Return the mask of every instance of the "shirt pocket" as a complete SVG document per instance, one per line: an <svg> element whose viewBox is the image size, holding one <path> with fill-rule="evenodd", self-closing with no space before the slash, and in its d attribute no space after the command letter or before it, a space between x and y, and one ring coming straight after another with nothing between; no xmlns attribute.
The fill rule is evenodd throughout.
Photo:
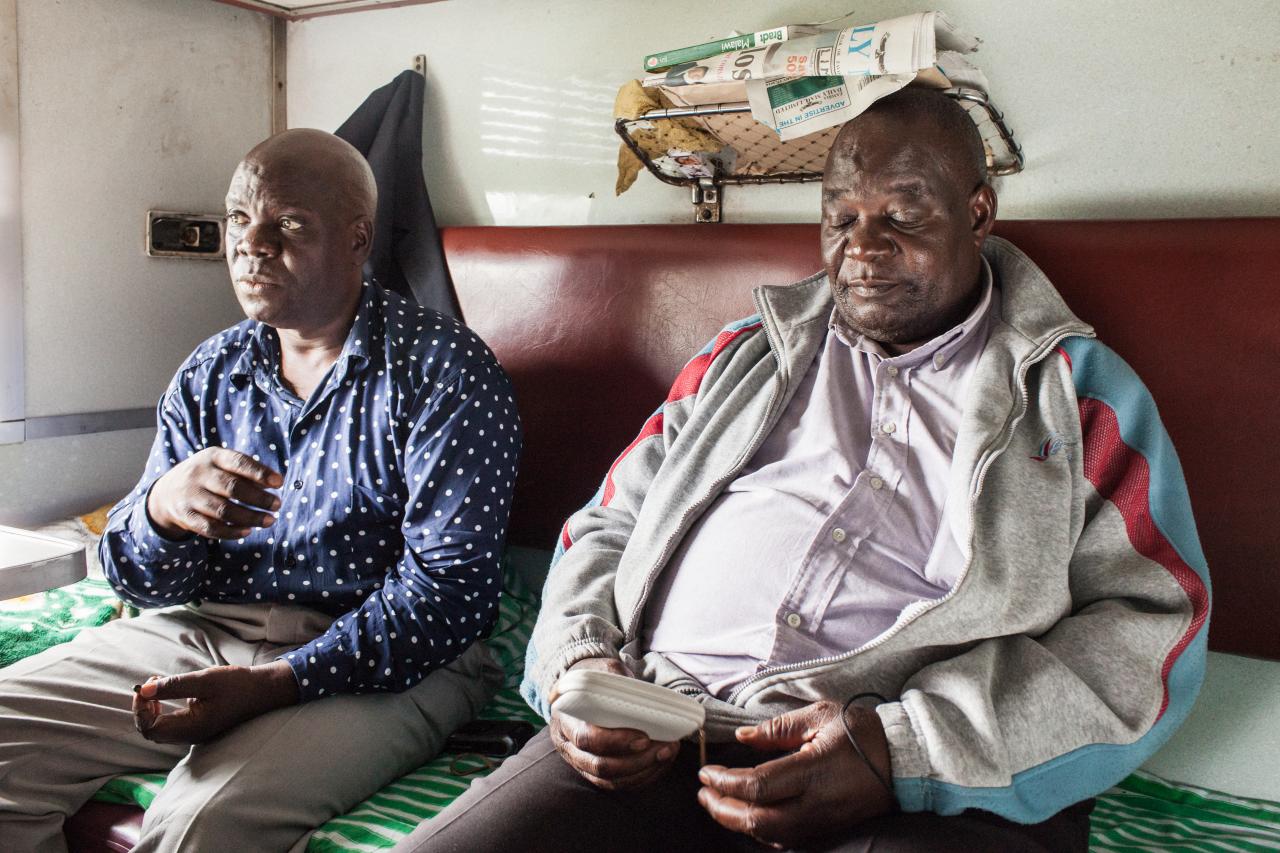
<svg viewBox="0 0 1280 853"><path fill-rule="evenodd" d="M333 566L336 585L344 588L343 592L364 598L382 586L387 574L393 570L403 554L404 541L400 525L401 516L400 501L396 496L377 492L361 485L344 484L334 489L340 496L333 500L334 524L326 529L324 552Z"/></svg>
<svg viewBox="0 0 1280 853"><path fill-rule="evenodd" d="M348 487L351 491L351 500L348 505L352 507L351 519L355 524L368 523L377 525L380 529L393 531L398 535L403 513L403 502L399 495L392 492L386 492L356 483Z"/></svg>

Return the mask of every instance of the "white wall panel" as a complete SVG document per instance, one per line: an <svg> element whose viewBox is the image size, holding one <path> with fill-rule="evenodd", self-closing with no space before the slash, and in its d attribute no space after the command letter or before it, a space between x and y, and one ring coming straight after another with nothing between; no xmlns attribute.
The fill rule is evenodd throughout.
<svg viewBox="0 0 1280 853"><path fill-rule="evenodd" d="M296 22L289 26L290 125L335 128L369 92L402 70L418 52L429 56L425 171L438 218L445 224L562 224L690 221L688 194L645 176L621 198L614 198L616 143L610 115L614 96L623 80L639 76L641 57L649 52L779 23L821 20L849 10L848 0L724 4L655 0L641 4L611 0L450 0L442 3ZM1192 1L1012 3L995 0L946 0L923 6L898 0L872 0L859 4L858 19L873 20L933 6L986 39L976 59L992 80L992 93L1028 152L1028 170L1001 186L1002 214L1008 218L1137 217L1259 215L1280 213L1280 138L1271 127L1280 110L1280 16L1272 0L1240 0L1210 10ZM726 220L740 222L815 221L819 190L812 186L727 189Z"/></svg>
<svg viewBox="0 0 1280 853"><path fill-rule="evenodd" d="M17 0L18 90L21 119L21 199L27 418L154 406L180 361L206 336L241 319L223 263L147 258L143 250L146 209L219 212L233 167L246 150L270 132L270 20L259 14L200 0ZM0 445L0 523L36 524L122 497L140 475L151 436L148 429Z"/></svg>
<svg viewBox="0 0 1280 853"><path fill-rule="evenodd" d="M270 24L266 16L200 0L19 0L18 9L26 327L27 417L153 406L178 364L202 338L240 318L224 265L217 262L146 258L143 235L146 209L219 212L230 176L241 155L270 132Z"/></svg>
<svg viewBox="0 0 1280 853"><path fill-rule="evenodd" d="M20 444L0 445L0 525L31 527L90 511L102 505L118 501L139 480L155 433L153 429L140 429L36 440Z"/></svg>

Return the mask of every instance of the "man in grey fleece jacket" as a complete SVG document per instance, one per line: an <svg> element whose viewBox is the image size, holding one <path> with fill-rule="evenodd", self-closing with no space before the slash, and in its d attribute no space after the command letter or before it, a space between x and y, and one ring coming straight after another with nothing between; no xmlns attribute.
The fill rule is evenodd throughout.
<svg viewBox="0 0 1280 853"><path fill-rule="evenodd" d="M1176 456L1148 393L1130 369L1075 317L1028 257L990 233L997 209L973 126L956 104L935 93L904 89L845 126L831 151L824 179L822 241L825 271L794 285L757 290L758 315L730 326L684 368L667 400L610 470L595 500L568 520L550 572L526 667L525 697L551 721L547 731L408 840L403 850L557 849L760 849L760 843L828 850L1084 850L1090 799L1144 762L1187 716L1203 674L1209 605L1208 577ZM743 567L747 591L714 584L736 567L690 565L691 541L707 536L715 502L758 473L776 432L799 429L830 334L876 353L869 363L897 378L900 360L931 347L936 368L960 352L937 343L977 339L952 423L930 447L949 451L913 494L941 515L914 571L940 579L933 595L908 596L874 629L840 647L800 616L815 595L856 599L883 579L876 552L842 563L827 592L766 602L779 619L750 670L713 679L720 658L657 638L698 637L697 607L721 637L750 596L769 594ZM636 676L694 696L706 706L712 763L699 769L695 750L585 723L549 711L559 677L577 666ZM873 534L910 553L901 533L874 531L876 520L837 512L779 564L808 563L820 549ZM856 485L889 507L904 479L875 476L855 459ZM947 419L945 384L935 407L914 400L925 433ZM871 441L905 440L891 419L870 422ZM749 542L768 541L759 515L735 533ZM789 628L810 655L778 655ZM682 589L708 593L692 609ZM866 400L889 392L875 383Z"/></svg>

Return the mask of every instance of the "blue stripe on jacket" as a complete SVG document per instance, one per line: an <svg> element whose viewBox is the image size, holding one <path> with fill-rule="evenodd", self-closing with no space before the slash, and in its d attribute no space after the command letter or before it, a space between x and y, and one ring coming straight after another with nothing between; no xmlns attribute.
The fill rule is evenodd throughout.
<svg viewBox="0 0 1280 853"><path fill-rule="evenodd" d="M1164 713L1145 734L1130 744L1089 744L1014 774L1010 786L976 788L920 778L895 779L895 792L904 811L930 811L950 816L969 808L983 809L1022 823L1041 822L1071 804L1093 796L1119 782L1147 760L1163 745L1189 714L1204 676L1209 622L1207 618L1173 664L1167 679L1168 705ZM1150 473L1148 503L1155 526L1210 593L1207 565L1198 539L1184 477L1175 450L1160 421L1155 402L1137 375L1116 353L1094 339L1072 337L1062 345L1071 362L1077 397L1097 400L1114 411L1123 443L1146 459Z"/></svg>

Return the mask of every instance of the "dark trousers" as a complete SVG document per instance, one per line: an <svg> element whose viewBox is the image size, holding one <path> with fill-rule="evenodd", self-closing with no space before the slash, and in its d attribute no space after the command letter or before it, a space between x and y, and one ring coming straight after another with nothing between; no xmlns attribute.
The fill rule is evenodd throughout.
<svg viewBox="0 0 1280 853"><path fill-rule="evenodd" d="M478 781L442 813L420 827L395 848L396 853L447 851L461 853L544 851L597 853L675 851L747 851L759 853L773 849L717 825L696 801L698 760L696 749L685 743L670 773L648 788L619 792L600 791L580 776L556 752L545 728L494 774ZM1021 825L975 809L950 818L928 813L896 813L864 822L853 829L805 846L806 851L958 853L1082 853L1088 849L1089 814L1094 804L1090 801L1072 807L1037 825ZM741 749L713 748L708 760L729 766L750 766Z"/></svg>

